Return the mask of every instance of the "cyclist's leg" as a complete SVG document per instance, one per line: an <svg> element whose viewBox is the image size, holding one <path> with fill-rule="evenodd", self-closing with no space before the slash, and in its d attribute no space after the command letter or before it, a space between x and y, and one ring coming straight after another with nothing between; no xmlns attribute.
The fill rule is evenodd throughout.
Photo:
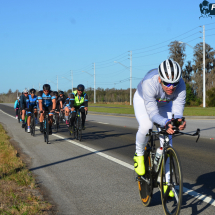
<svg viewBox="0 0 215 215"><path fill-rule="evenodd" d="M171 101L170 103L163 107L159 109L159 111L160 115L166 118L171 119L172 117L171 108L172 106ZM170 181L170 161L169 157L168 157L165 164L165 178L167 183L171 182ZM160 142L160 146L163 147L164 141L164 139L162 135L159 136ZM172 145L172 135L169 135L169 143L171 147ZM169 194L170 196L174 196L173 192L171 190ZM167 188L167 184L164 189L166 192ZM158 130L160 130L159 128Z"/></svg>
<svg viewBox="0 0 215 215"><path fill-rule="evenodd" d="M24 108L22 110L22 128L26 127L25 126L25 118L26 112Z"/></svg>
<svg viewBox="0 0 215 215"><path fill-rule="evenodd" d="M76 113L76 110L72 111L71 114L70 123L73 127L75 119L77 111Z"/></svg>
<svg viewBox="0 0 215 215"><path fill-rule="evenodd" d="M16 120L18 117L18 108L15 109L16 113Z"/></svg>
<svg viewBox="0 0 215 215"><path fill-rule="evenodd" d="M84 131L85 127L85 123L86 117L85 110L83 106L81 106L80 109L82 120L82 128Z"/></svg>
<svg viewBox="0 0 215 215"><path fill-rule="evenodd" d="M29 106L27 113L26 113L28 117L27 119L27 123L28 129L27 127L27 132L30 133L30 126L31 118L31 114L33 110L33 107L31 106Z"/></svg>
<svg viewBox="0 0 215 215"><path fill-rule="evenodd" d="M49 114L48 119L49 117L49 123L48 121L49 125L49 134L52 134L52 128L53 118L53 114L55 113L50 113L51 109L52 111L52 106L48 106L47 108L49 112Z"/></svg>
<svg viewBox="0 0 215 215"><path fill-rule="evenodd" d="M164 106L161 108L159 110L160 115L166 118L171 119L172 117L171 108L172 106L171 101L170 103L165 106ZM168 158L165 165L166 175L166 181L169 182L170 178L170 174L169 167L170 169L169 162L169 158ZM163 147L164 139L163 140L163 135L161 135L159 136L160 142L160 146ZM169 135L169 143L171 147L172 145L172 135Z"/></svg>
<svg viewBox="0 0 215 215"><path fill-rule="evenodd" d="M134 157L135 166L135 170L139 175L143 175L145 174L144 157L144 153L145 147L148 141L148 137L146 137L147 132L148 134L149 129L152 129L153 125L153 124L149 117L145 108L144 100L139 96L138 92L137 91L134 95L134 97L133 102L135 115L137 120L139 124L139 127L136 136L136 155L138 155Z"/></svg>
<svg viewBox="0 0 215 215"><path fill-rule="evenodd" d="M43 123L44 117L44 113L40 113L40 119L39 117L40 125L40 131L43 132ZM45 110L45 107L43 105L43 110Z"/></svg>
<svg viewBox="0 0 215 215"><path fill-rule="evenodd" d="M35 124L37 124L37 106L34 106L34 110L35 120Z"/></svg>
<svg viewBox="0 0 215 215"><path fill-rule="evenodd" d="M69 114L71 110L71 107L69 106L65 106L64 111L65 109L65 115L66 125L69 126Z"/></svg>

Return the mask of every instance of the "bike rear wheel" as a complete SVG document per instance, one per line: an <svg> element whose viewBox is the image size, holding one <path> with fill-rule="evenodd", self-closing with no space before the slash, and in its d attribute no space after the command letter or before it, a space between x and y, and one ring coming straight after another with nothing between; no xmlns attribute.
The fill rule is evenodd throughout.
<svg viewBox="0 0 215 215"><path fill-rule="evenodd" d="M149 180L151 181L150 185L147 184L147 182L140 178L142 177L138 176L138 184L139 192L142 203L145 207L149 206L151 202L153 191L151 176L151 171L150 173L151 166L150 157L149 153L145 150L144 157L145 169L145 173L144 177Z"/></svg>
<svg viewBox="0 0 215 215"><path fill-rule="evenodd" d="M46 118L46 141L48 145L49 142L49 129L48 116Z"/></svg>
<svg viewBox="0 0 215 215"><path fill-rule="evenodd" d="M173 148L169 147L166 151L165 158L166 161L164 163L164 159L162 159L161 174L161 188L160 186L161 192L161 199L164 211L166 215L178 215L180 212L182 200L183 188L183 184L182 171L180 161L178 156L176 152ZM166 162L169 162L170 174L170 182L167 183L168 187L165 193L164 194L164 189L163 185L166 185L166 181L164 169L164 166ZM169 197L169 192L172 190L174 194L174 197Z"/></svg>
<svg viewBox="0 0 215 215"><path fill-rule="evenodd" d="M18 123L20 123L21 116L20 111L20 109L18 109Z"/></svg>
<svg viewBox="0 0 215 215"><path fill-rule="evenodd" d="M78 140L81 141L82 137L82 126L81 128L82 124L81 126L81 120L79 115L78 120Z"/></svg>
<svg viewBox="0 0 215 215"><path fill-rule="evenodd" d="M33 115L32 114L30 127L31 131L31 135L34 136L35 136L35 115Z"/></svg>

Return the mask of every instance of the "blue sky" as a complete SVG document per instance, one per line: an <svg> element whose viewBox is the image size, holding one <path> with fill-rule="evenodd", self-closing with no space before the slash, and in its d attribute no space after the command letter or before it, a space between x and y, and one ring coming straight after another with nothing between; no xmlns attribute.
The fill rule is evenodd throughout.
<svg viewBox="0 0 215 215"><path fill-rule="evenodd" d="M177 40L186 42L193 46L202 41L202 28L197 26L205 25L206 34L206 42L215 48L215 18L199 18L200 14L199 5L202 0L180 1L147 1L110 0L106 1L90 0L75 1L71 0L39 0L35 1L25 0L0 0L0 57L1 61L0 66L1 77L0 82L0 93L7 92L10 88L14 91L17 89L21 91L26 87L39 89L39 84L49 83L53 90L57 90L57 75L58 77L58 88L62 90L71 89L71 69L73 73L73 81L74 87L81 83L88 87L93 87L94 83L93 76L93 63L95 63L96 79L96 87L126 89L130 87L129 77L130 73L129 69L130 63L129 55L132 50L132 87L136 88L141 78L152 68L157 68L159 64L169 56L168 45L171 41ZM186 48L187 60L192 60L193 49L187 46ZM118 61L126 67L114 62Z"/></svg>

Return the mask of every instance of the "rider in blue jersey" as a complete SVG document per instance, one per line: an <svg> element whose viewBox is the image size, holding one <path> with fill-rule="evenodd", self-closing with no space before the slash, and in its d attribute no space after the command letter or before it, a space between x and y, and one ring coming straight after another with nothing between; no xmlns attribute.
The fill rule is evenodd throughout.
<svg viewBox="0 0 215 215"><path fill-rule="evenodd" d="M20 100L18 96L17 99L14 104L14 108L16 112L16 120L18 117L18 110L20 106Z"/></svg>
<svg viewBox="0 0 215 215"><path fill-rule="evenodd" d="M30 92L30 95L28 97L29 99L27 105L28 110L27 108L28 114L27 112L28 118L27 123L28 127L27 132L30 133L30 127L31 117L31 113L34 112L35 116L35 124L37 124L37 96L35 95L36 91L36 90L32 88L29 92Z"/></svg>
<svg viewBox="0 0 215 215"><path fill-rule="evenodd" d="M50 127L49 130L49 134L52 134L52 126L51 128L53 121L53 114L56 108L56 99L53 93L49 84L44 84L43 86L43 90L38 93L39 108L41 113L40 116L40 131L43 132L43 125L44 115L44 111L48 111L49 113L49 123Z"/></svg>
<svg viewBox="0 0 215 215"><path fill-rule="evenodd" d="M22 91L24 92L23 93L20 97L20 107L22 114L22 128L26 127L25 126L25 120L26 110L28 103L29 99L28 94L28 90L26 89Z"/></svg>

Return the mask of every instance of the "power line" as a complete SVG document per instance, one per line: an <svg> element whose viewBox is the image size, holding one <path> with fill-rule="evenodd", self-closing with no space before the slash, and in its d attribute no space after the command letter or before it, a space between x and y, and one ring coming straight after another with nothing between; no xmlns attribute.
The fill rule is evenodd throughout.
<svg viewBox="0 0 215 215"><path fill-rule="evenodd" d="M152 47L159 45L174 39L183 35L194 30L198 28L200 26L196 27L192 29L191 30L184 33L171 39L169 39L163 42L150 46L144 48L136 49L132 49L132 51L140 50Z"/></svg>

